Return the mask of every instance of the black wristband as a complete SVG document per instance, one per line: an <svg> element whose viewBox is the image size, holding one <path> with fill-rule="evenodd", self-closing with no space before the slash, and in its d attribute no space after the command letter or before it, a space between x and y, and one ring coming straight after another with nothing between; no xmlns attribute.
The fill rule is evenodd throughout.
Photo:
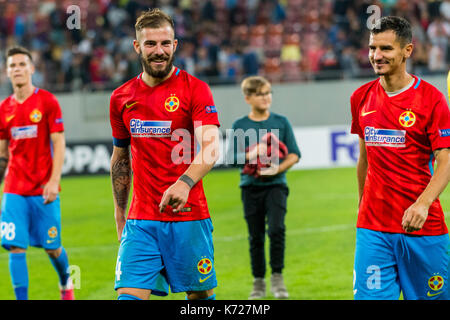
<svg viewBox="0 0 450 320"><path fill-rule="evenodd" d="M180 176L178 180L185 182L191 189L195 184L195 182L187 175L184 174Z"/></svg>

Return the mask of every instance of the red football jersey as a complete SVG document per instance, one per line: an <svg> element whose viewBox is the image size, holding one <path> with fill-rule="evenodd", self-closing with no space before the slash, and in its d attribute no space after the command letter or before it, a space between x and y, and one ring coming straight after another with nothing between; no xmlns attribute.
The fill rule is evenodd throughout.
<svg viewBox="0 0 450 320"><path fill-rule="evenodd" d="M8 140L9 144L9 160L4 183L4 192L28 196L37 195L42 195L44 186L50 178L52 169L52 151L50 135L51 133L64 131L63 119L60 106L55 96L49 92L42 89L36 88L31 96L21 104L16 101L13 95L5 99L0 105L0 139Z"/></svg>
<svg viewBox="0 0 450 320"><path fill-rule="evenodd" d="M174 213L172 206L167 206L163 213L159 213L159 206L163 193L186 171L194 157L197 145L194 136L194 128L205 125L219 125L217 113L210 88L206 83L190 75L181 69L176 68L168 79L153 87L148 86L142 79L140 75L128 81L112 93L110 103L110 119L115 146L122 146L123 141L130 139L132 160L133 180L133 192L128 219L137 219L167 221L178 221L199 220L209 218L209 212L201 180L190 191L188 200L182 212Z"/></svg>
<svg viewBox="0 0 450 320"><path fill-rule="evenodd" d="M389 97L377 79L362 86L354 92L351 98L352 125L351 132L359 135L365 142L368 161L368 167L362 200L360 204L357 223L357 227L386 232L405 233L401 224L405 210L414 203L429 183L433 172L434 157L432 152L437 149L450 147L450 115L449 108L443 94L429 83L414 76L414 83L410 88L396 95ZM418 235L440 235L448 233L440 201L436 199L430 207L427 219L422 229L412 233Z"/></svg>

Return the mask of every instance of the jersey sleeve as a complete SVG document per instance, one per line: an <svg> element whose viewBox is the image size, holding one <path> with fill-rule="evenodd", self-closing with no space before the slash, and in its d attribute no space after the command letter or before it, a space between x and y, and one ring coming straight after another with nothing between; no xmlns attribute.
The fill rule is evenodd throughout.
<svg viewBox="0 0 450 320"><path fill-rule="evenodd" d="M113 145L117 147L127 147L130 142L130 135L128 130L123 121L121 112L118 104L116 95L113 93L110 99L110 123L112 130L113 141Z"/></svg>
<svg viewBox="0 0 450 320"><path fill-rule="evenodd" d="M438 98L434 104L432 114L431 114L428 126L427 125L429 139L431 143L432 149L433 151L437 149L444 148L450 148L450 111L446 99L442 93L438 92Z"/></svg>
<svg viewBox="0 0 450 320"><path fill-rule="evenodd" d="M48 112L48 117L47 117L49 129L50 133L61 132L65 131L64 130L64 126L62 114L62 111L59 103L55 96L51 95L50 95L46 103Z"/></svg>
<svg viewBox="0 0 450 320"><path fill-rule="evenodd" d="M207 125L215 125L219 127L220 125L218 118L217 110L213 98L212 93L208 85L204 81L197 80L194 85L192 95L192 120L194 125L194 129L200 126Z"/></svg>
<svg viewBox="0 0 450 320"><path fill-rule="evenodd" d="M296 154L300 159L301 157L301 153L296 141L295 135L292 127L288 119L286 117L285 120L286 124L285 127L286 129L285 140L284 142L288 150L288 153L292 153Z"/></svg>
<svg viewBox="0 0 450 320"><path fill-rule="evenodd" d="M351 123L351 133L356 134L358 134L360 138L364 139L364 136L361 127L359 123L359 100L356 93L357 92L353 93L350 99L351 111L352 118Z"/></svg>

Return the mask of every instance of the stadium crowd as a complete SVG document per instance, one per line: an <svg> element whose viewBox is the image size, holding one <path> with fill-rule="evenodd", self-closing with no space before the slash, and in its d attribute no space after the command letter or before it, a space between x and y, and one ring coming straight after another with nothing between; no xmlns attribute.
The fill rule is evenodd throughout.
<svg viewBox="0 0 450 320"><path fill-rule="evenodd" d="M158 6L174 18L177 37L180 41L175 64L212 85L237 83L245 76L260 74L275 82L302 81L364 77L372 74L368 56L368 32L367 21L371 14L366 11L370 5L375 4L382 8L382 15L400 15L407 18L413 25L415 50L409 66L411 72L421 75L448 71L450 56L450 1L417 0L160 0L0 0L0 88L6 89L9 85L5 75L5 49L14 44L20 44L32 50L36 67L33 80L36 85L56 92L76 90L110 90L140 72L141 67L132 46L134 35L134 21L141 11ZM68 28L67 21L74 11L67 12L67 7L76 4L80 10L80 28Z"/></svg>

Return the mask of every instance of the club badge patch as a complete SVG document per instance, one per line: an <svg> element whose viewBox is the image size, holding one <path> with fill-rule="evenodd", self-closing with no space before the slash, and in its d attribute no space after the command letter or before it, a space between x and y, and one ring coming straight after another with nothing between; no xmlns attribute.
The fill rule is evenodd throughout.
<svg viewBox="0 0 450 320"><path fill-rule="evenodd" d="M202 274L208 274L212 269L212 263L208 258L204 258L200 260L197 265L198 271Z"/></svg>
<svg viewBox="0 0 450 320"><path fill-rule="evenodd" d="M167 98L164 105L166 110L169 112L173 112L177 110L179 106L180 103L178 98L174 95L172 95L168 98Z"/></svg>
<svg viewBox="0 0 450 320"><path fill-rule="evenodd" d="M399 118L399 123L404 127L410 127L414 125L416 121L416 115L411 111L406 111L402 113Z"/></svg>
<svg viewBox="0 0 450 320"><path fill-rule="evenodd" d="M29 116L31 121L35 123L37 123L41 121L42 117L42 113L38 109L34 109L30 114L30 116Z"/></svg>
<svg viewBox="0 0 450 320"><path fill-rule="evenodd" d="M48 230L48 236L51 238L56 238L58 233L57 228L54 226L52 227Z"/></svg>

